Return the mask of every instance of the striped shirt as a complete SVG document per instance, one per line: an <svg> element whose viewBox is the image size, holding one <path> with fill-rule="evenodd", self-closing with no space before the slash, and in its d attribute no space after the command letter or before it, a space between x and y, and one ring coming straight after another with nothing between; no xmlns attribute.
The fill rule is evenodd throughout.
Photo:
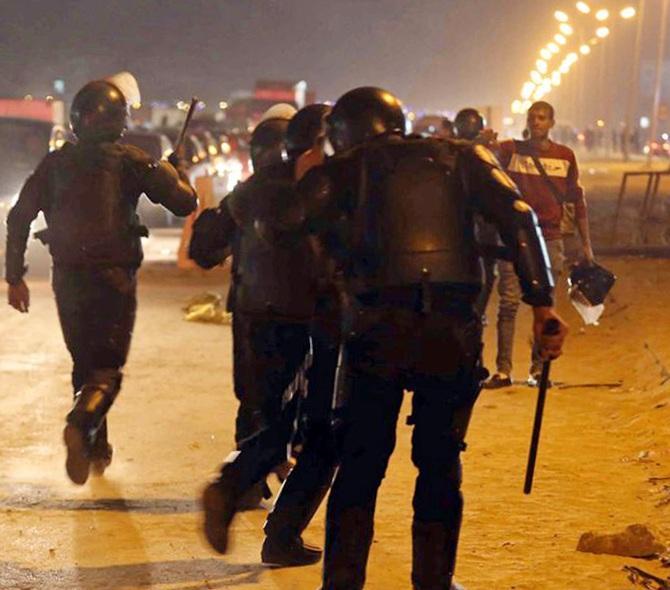
<svg viewBox="0 0 670 590"><path fill-rule="evenodd" d="M531 155L533 149L529 141L508 140L500 143L499 157L503 166L518 186L524 199L533 209L538 217L540 226L546 240L552 240L561 238L560 226L562 211L561 205L536 166ZM559 194L564 196L564 201L575 204L575 214L577 219L585 219L587 215L584 191L579 182L579 173L574 152L566 146L551 141L546 149L536 151L537 156Z"/></svg>

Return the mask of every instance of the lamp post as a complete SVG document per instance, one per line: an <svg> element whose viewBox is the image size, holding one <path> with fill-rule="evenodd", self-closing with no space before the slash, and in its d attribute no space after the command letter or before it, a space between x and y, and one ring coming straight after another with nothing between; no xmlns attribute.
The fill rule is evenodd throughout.
<svg viewBox="0 0 670 590"><path fill-rule="evenodd" d="M649 145L649 150L647 163L650 167L653 157L653 153L652 144L656 139L658 132L658 126L660 106L664 56L667 34L670 5L670 0L663 0L661 12L661 28L658 41L656 67L654 97L652 116L652 122L650 126Z"/></svg>
<svg viewBox="0 0 670 590"><path fill-rule="evenodd" d="M640 0L638 11L638 21L636 30L636 34L629 89L627 103L623 143L622 148L624 161L629 161L630 157L630 145L631 135L636 126L635 115L637 109L639 88L641 48L642 41L645 10L645 0Z"/></svg>

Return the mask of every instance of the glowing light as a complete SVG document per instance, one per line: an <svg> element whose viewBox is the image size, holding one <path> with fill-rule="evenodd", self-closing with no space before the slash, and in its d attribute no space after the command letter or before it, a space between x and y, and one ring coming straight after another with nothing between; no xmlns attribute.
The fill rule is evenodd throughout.
<svg viewBox="0 0 670 590"><path fill-rule="evenodd" d="M560 48L559 47L556 43L550 42L547 47L552 53L556 54L560 52Z"/></svg>
<svg viewBox="0 0 670 590"><path fill-rule="evenodd" d="M574 52L570 52L566 57L566 61L572 65L573 64L578 61L578 54Z"/></svg>
<svg viewBox="0 0 670 590"><path fill-rule="evenodd" d="M650 121L649 117L643 115L640 119L640 127L643 129L648 129L650 125Z"/></svg>
<svg viewBox="0 0 670 590"><path fill-rule="evenodd" d="M546 61L542 60L537 60L536 62L536 66L538 71L543 74L546 74L548 70L548 66Z"/></svg>
<svg viewBox="0 0 670 590"><path fill-rule="evenodd" d="M542 76L538 71L534 70L530 73L530 77L533 83L537 84L541 84L543 80Z"/></svg>
<svg viewBox="0 0 670 590"><path fill-rule="evenodd" d="M523 100L529 99L532 95L536 87L536 85L532 82L526 82L523 87L521 92L521 96Z"/></svg>
<svg viewBox="0 0 670 590"><path fill-rule="evenodd" d="M511 106L511 110L513 114L520 114L523 112L522 109L522 103L520 100L517 100L513 101Z"/></svg>
<svg viewBox="0 0 670 590"><path fill-rule="evenodd" d="M635 17L637 13L636 9L633 6L629 6L624 8L620 11L620 16L624 19L630 19Z"/></svg>
<svg viewBox="0 0 670 590"><path fill-rule="evenodd" d="M610 32L609 28L605 26L598 28L596 32L597 37L603 39L609 36Z"/></svg>
<svg viewBox="0 0 670 590"><path fill-rule="evenodd" d="M220 101L218 107L219 105L219 109L223 110L227 109L229 105L228 104L226 101Z"/></svg>
<svg viewBox="0 0 670 590"><path fill-rule="evenodd" d="M588 14L592 11L590 7L586 2L580 1L576 3L576 6L577 10L583 14Z"/></svg>
<svg viewBox="0 0 670 590"><path fill-rule="evenodd" d="M568 63L564 62L563 62L559 68L559 72L564 75L570 72L570 66Z"/></svg>
<svg viewBox="0 0 670 590"><path fill-rule="evenodd" d="M557 87L560 86L561 82L561 73L558 71L554 71L551 76L552 84Z"/></svg>
<svg viewBox="0 0 670 590"><path fill-rule="evenodd" d="M540 52L541 57L545 60L549 60L551 59L553 54L552 53L549 49L545 48L543 48Z"/></svg>
<svg viewBox="0 0 670 590"><path fill-rule="evenodd" d="M554 40L560 45L565 45L567 42L567 40L565 36L561 34L557 34L554 36Z"/></svg>
<svg viewBox="0 0 670 590"><path fill-rule="evenodd" d="M555 19L563 23L568 22L569 18L567 14L563 11L557 10L554 14Z"/></svg>
<svg viewBox="0 0 670 590"><path fill-rule="evenodd" d="M54 97L50 95L48 95L45 97L46 101L51 102L54 100Z"/></svg>
<svg viewBox="0 0 670 590"><path fill-rule="evenodd" d="M588 55L591 53L591 49L589 45L585 44L584 44L580 46L579 50L582 55Z"/></svg>
<svg viewBox="0 0 670 590"><path fill-rule="evenodd" d="M605 127L605 123L602 119L598 119L596 123L597 127L601 128Z"/></svg>
<svg viewBox="0 0 670 590"><path fill-rule="evenodd" d="M595 16L596 20L601 21L601 22L606 20L609 18L610 14L608 9L601 9L596 12Z"/></svg>
<svg viewBox="0 0 670 590"><path fill-rule="evenodd" d="M135 102L131 105L134 110L139 110L141 107L141 103L139 102Z"/></svg>
<svg viewBox="0 0 670 590"><path fill-rule="evenodd" d="M24 100L28 101L32 101L33 100L33 96L30 94L28 94L24 96Z"/></svg>
<svg viewBox="0 0 670 590"><path fill-rule="evenodd" d="M567 36L568 36L572 35L574 31L572 26L566 23L562 23L559 28L561 32L562 33Z"/></svg>
<svg viewBox="0 0 670 590"><path fill-rule="evenodd" d="M527 100L522 103L522 112L524 112L524 113L528 111L532 105L532 102L529 100Z"/></svg>

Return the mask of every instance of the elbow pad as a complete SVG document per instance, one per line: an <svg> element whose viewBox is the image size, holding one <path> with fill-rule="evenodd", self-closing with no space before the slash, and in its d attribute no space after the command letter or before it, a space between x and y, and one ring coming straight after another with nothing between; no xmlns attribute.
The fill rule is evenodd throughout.
<svg viewBox="0 0 670 590"><path fill-rule="evenodd" d="M552 306L554 284L545 243L535 213L527 203L523 201L516 185L503 170L492 152L483 146L478 145L464 153L465 175L466 186L477 194L486 196L484 202L480 202L480 208L486 219L495 223L505 244L511 252L516 273L519 279L523 295L522 300L532 306Z"/></svg>
<svg viewBox="0 0 670 590"><path fill-rule="evenodd" d="M518 198L514 203L513 223L514 231L510 245L513 255L515 269L519 279L523 295L522 300L531 306L553 306L553 296L554 282L544 239L535 214L530 206Z"/></svg>
<svg viewBox="0 0 670 590"><path fill-rule="evenodd" d="M145 191L151 202L164 204L177 215L185 216L195 210L197 203L195 192L192 187L181 179L176 169L169 162L160 161L149 165L145 181Z"/></svg>

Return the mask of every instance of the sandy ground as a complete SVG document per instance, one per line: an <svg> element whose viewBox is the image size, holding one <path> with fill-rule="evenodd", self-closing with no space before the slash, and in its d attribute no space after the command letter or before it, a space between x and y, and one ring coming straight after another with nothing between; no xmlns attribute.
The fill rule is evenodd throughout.
<svg viewBox="0 0 670 590"><path fill-rule="evenodd" d="M224 558L214 555L200 539L197 500L201 488L231 447L235 401L232 393L230 328L224 326L188 323L181 320L180 306L190 296L211 288L222 290L224 275L183 274L157 265L143 271L138 320L123 391L112 411L109 425L116 459L105 477L78 488L66 480L61 430L69 404L69 359L63 346L48 282L34 280L32 312L23 317L4 306L0 312L0 421L0 589L125 590L150 587L166 590L249 589L315 590L318 586L320 567L270 571L259 564L263 510L242 514L234 521L234 552ZM667 295L670 285L670 262L633 259L606 260L620 278L601 325L581 330L575 314L567 314L574 328L564 358L554 365L555 378L566 385L550 391L534 491L529 498L521 493L536 393L523 385L482 394L475 412L464 457L466 509L456 577L471 590L624 590L632 587L621 568L628 563L667 576L657 562L577 553L574 548L584 531L616 532L636 522L654 525L665 540L670 541L669 491L649 478L670 477L670 383L662 384L662 369L651 354L670 366ZM387 590L409 588L411 496L415 471L409 460L411 430L399 421L398 444L379 497L376 532L366 589ZM515 360L517 378L525 378L529 311L522 314ZM323 543L323 508L305 535L309 542ZM494 353L492 328L486 334L486 359L490 362ZM619 383L619 387L582 387L590 383Z"/></svg>

